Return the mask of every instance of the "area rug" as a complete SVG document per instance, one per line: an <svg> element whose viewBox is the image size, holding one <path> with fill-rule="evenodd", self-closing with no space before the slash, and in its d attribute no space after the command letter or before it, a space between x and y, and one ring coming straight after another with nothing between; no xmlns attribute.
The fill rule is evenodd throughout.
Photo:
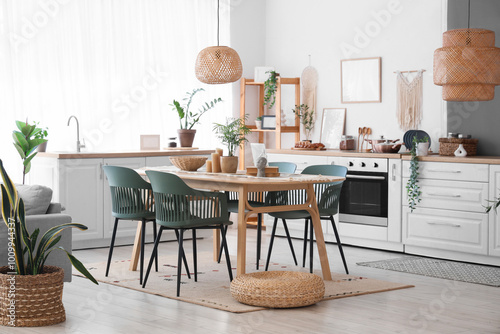
<svg viewBox="0 0 500 334"><path fill-rule="evenodd" d="M496 287L500 287L500 268L496 267L472 264L438 259L419 257L405 257L379 261L357 263L358 265L381 269L403 272L439 278L472 283L487 285Z"/></svg>
<svg viewBox="0 0 500 334"><path fill-rule="evenodd" d="M256 307L242 304L233 299L230 293L230 282L226 264L222 262L218 264L212 260L212 252L199 252L198 257L198 282L194 282L192 274L189 280L184 270L182 275L180 297L176 297L177 261L175 256L164 256L159 258L159 272L151 271L146 287L142 288L139 283L139 271L132 272L128 270L130 261L116 261L111 264L109 276L104 277L106 262L89 264L85 265L96 279L101 282L178 300L236 313L248 312L266 309L261 307ZM326 290L324 300L347 297L412 287L412 285L408 285L355 276L336 273L332 273L333 281L325 281ZM271 263L269 270L277 270L308 271L301 267L281 265L277 263ZM255 263L248 263L247 272L255 272ZM237 272L234 267L233 276ZM193 266L189 263L191 272ZM77 271L75 275L82 276ZM232 263L236 264L236 258Z"/></svg>

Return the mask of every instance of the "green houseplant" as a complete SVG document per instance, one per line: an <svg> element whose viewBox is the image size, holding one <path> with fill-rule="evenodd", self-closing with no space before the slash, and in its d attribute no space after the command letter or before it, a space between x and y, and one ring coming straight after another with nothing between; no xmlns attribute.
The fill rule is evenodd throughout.
<svg viewBox="0 0 500 334"><path fill-rule="evenodd" d="M265 72L270 74L268 78L264 83L264 106L266 106L267 105L269 109L273 107L275 103L276 98L277 82L277 78L279 77L279 73L277 73L274 71L266 71L268 72Z"/></svg>
<svg viewBox="0 0 500 334"><path fill-rule="evenodd" d="M257 129L261 129L262 123L262 116L258 116L255 121L256 127Z"/></svg>
<svg viewBox="0 0 500 334"><path fill-rule="evenodd" d="M314 110L309 110L309 106L305 104L300 104L302 105L296 105L295 108L296 109L292 109L293 113L298 117L299 117L300 121L304 128L304 131L306 136L306 140L310 140L311 133L314 128L315 123L314 116Z"/></svg>
<svg viewBox="0 0 500 334"><path fill-rule="evenodd" d="M204 90L202 87L194 90L191 92L186 92L186 97L181 100L184 101L183 105L178 101L174 99L171 105L173 111L176 111L179 117L179 128L178 132L180 144L181 147L191 147L196 131L193 127L195 124L199 123L201 116L209 110L215 107L217 103L222 102L222 98L217 98L204 103L198 110L194 112L190 110L191 104L195 95L199 92Z"/></svg>
<svg viewBox="0 0 500 334"><path fill-rule="evenodd" d="M36 139L40 139L45 140L48 135L48 129L47 127L41 128L41 127L36 130L35 129L34 138ZM37 151L40 152L44 152L46 151L47 141L48 143L47 139L46 141L42 143L37 147ZM38 126L38 124L40 123L36 122L35 125Z"/></svg>
<svg viewBox="0 0 500 334"><path fill-rule="evenodd" d="M4 296L0 310L0 318L1 324L11 326L38 326L54 324L65 320L65 313L62 304L62 293L64 272L61 268L44 265L47 259L53 251L58 250L65 252L73 266L87 278L97 285L98 283L79 260L63 248L57 245L61 238L60 232L68 228L77 228L85 231L87 227L81 224L73 223L64 224L52 227L39 238L40 232L38 228L29 235L26 226L24 201L19 197L15 186L4 169L2 161L0 159L0 171L3 182L1 186L2 200L2 216L7 228L8 239L1 242L8 242L8 249L9 261L8 266L0 267L0 294ZM14 305L14 311L18 311L19 315L12 318L12 312L5 304ZM45 309L43 305L48 305Z"/></svg>
<svg viewBox="0 0 500 334"><path fill-rule="evenodd" d="M238 158L235 154L236 149L246 141L246 135L252 131L245 125L245 121L247 118L247 114L244 118L226 118L226 124L214 123L213 129L219 139L228 149L228 156L221 157L221 168L223 173L234 173L237 169Z"/></svg>
<svg viewBox="0 0 500 334"><path fill-rule="evenodd" d="M426 142L430 141L428 137L426 137L419 139L415 135L412 140L412 146L410 152L411 156L410 165L410 176L407 182L406 186L408 198L408 205L412 213L416 207L417 203L420 203L421 199L421 192L420 187L418 184L419 167L419 163L417 153L417 149L418 143Z"/></svg>
<svg viewBox="0 0 500 334"><path fill-rule="evenodd" d="M31 169L31 162L38 152L34 152L37 147L42 144L48 141L44 138L46 133L46 129L37 128L37 123L32 125L28 124L28 121L25 122L21 121L16 121L16 125L19 131L13 131L14 145L20 156L23 161L23 185L25 182L25 176Z"/></svg>

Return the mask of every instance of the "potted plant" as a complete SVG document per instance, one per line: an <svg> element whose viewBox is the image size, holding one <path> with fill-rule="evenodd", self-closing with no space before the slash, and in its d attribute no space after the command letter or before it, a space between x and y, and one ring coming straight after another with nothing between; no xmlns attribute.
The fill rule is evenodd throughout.
<svg viewBox="0 0 500 334"><path fill-rule="evenodd" d="M44 128L36 128L34 134L33 134L35 139L38 139L45 140L44 142L38 145L37 150L39 152L46 152L47 142L46 138L48 135L48 128L46 127ZM39 123L37 122L33 124L37 126L38 126Z"/></svg>
<svg viewBox="0 0 500 334"><path fill-rule="evenodd" d="M261 129L262 123L262 116L258 116L255 121L256 127L257 129Z"/></svg>
<svg viewBox="0 0 500 334"><path fill-rule="evenodd" d="M31 167L31 160L35 157L38 152L34 152L37 147L42 144L48 141L42 137L44 137L43 131L47 131L36 127L37 124L29 125L27 120L26 122L20 121L16 121L16 125L19 131L13 131L14 145L23 161L23 185L25 182L25 175L30 171Z"/></svg>
<svg viewBox="0 0 500 334"><path fill-rule="evenodd" d="M235 154L236 149L247 140L245 136L250 133L251 130L244 124L247 118L246 114L244 118L226 118L226 123L224 124L214 123L213 129L219 139L228 149L228 156L221 157L221 169L223 173L235 173L238 165L238 158Z"/></svg>
<svg viewBox="0 0 500 334"><path fill-rule="evenodd" d="M304 132L306 136L306 140L310 141L310 139L311 133L314 128L315 123L314 114L314 110L309 111L309 106L305 104L300 104L302 105L297 105L296 104L295 109L292 109L293 113L298 117L299 117L300 121L304 128Z"/></svg>
<svg viewBox="0 0 500 334"><path fill-rule="evenodd" d="M94 277L90 274L80 261L57 244L61 238L60 233L67 228L77 228L85 231L87 227L81 224L73 223L64 224L52 227L39 238L40 229L35 229L30 235L27 231L25 220L25 210L23 200L19 198L15 185L11 181L0 159L0 171L3 182L1 186L2 198L2 216L8 230L8 239L1 242L9 242L9 265L0 268L0 293L2 297L0 311L0 324L10 326L42 326L55 324L65 320L65 312L62 303L62 293L64 272L62 268L51 266L46 266L45 262L52 251L61 250L65 252L73 266L86 277L96 284L98 284Z"/></svg>
<svg viewBox="0 0 500 334"><path fill-rule="evenodd" d="M265 72L270 74L268 78L264 83L264 101L263 105L265 106L267 105L269 109L273 107L275 103L276 98L277 82L277 78L279 77L279 73L277 73L274 71L266 71L268 72Z"/></svg>
<svg viewBox="0 0 500 334"><path fill-rule="evenodd" d="M172 109L178 113L180 128L178 132L180 144L181 147L192 147L192 145L196 131L195 129L192 129L195 124L199 122L201 116L209 110L215 107L216 103L222 102L222 98L217 98L205 103L195 112L190 111L191 104L194 96L199 92L204 90L202 87L186 93L187 96L181 100L186 102L181 107L181 103L176 100L173 100Z"/></svg>
<svg viewBox="0 0 500 334"><path fill-rule="evenodd" d="M421 192L419 184L418 186L419 164L417 151L419 143L424 143L429 141L429 138L427 136L421 139L418 139L417 136L413 136L412 145L410 152L411 156L410 165L410 176L407 182L406 186L408 198L408 205L412 213L415 208L417 204L421 201Z"/></svg>

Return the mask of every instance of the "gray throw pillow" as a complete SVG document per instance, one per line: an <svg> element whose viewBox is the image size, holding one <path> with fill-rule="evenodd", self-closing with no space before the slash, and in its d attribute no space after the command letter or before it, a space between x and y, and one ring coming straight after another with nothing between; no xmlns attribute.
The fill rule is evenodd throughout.
<svg viewBox="0 0 500 334"><path fill-rule="evenodd" d="M21 185L15 184L18 191L19 197L23 199L25 206L25 211L26 215L46 214L47 211L52 199L52 189L45 186L39 185Z"/></svg>

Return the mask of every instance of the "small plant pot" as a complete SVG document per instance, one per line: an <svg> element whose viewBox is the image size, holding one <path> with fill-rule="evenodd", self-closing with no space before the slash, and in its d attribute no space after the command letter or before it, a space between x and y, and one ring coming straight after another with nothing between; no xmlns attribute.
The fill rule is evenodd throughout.
<svg viewBox="0 0 500 334"><path fill-rule="evenodd" d="M181 147L192 147L192 146L196 132L196 130L190 129L179 129L177 130L180 144Z"/></svg>
<svg viewBox="0 0 500 334"><path fill-rule="evenodd" d="M39 145L38 144L37 151L40 152L46 152L47 144L47 142L45 142L43 143Z"/></svg>
<svg viewBox="0 0 500 334"><path fill-rule="evenodd" d="M222 173L236 173L238 166L238 157L236 156L222 156L220 160L221 160L221 169Z"/></svg>
<svg viewBox="0 0 500 334"><path fill-rule="evenodd" d="M262 121L255 121L255 124L257 129L261 129L262 123Z"/></svg>
<svg viewBox="0 0 500 334"><path fill-rule="evenodd" d="M417 144L416 152L417 156L427 156L428 154L429 146L429 142L422 142Z"/></svg>

